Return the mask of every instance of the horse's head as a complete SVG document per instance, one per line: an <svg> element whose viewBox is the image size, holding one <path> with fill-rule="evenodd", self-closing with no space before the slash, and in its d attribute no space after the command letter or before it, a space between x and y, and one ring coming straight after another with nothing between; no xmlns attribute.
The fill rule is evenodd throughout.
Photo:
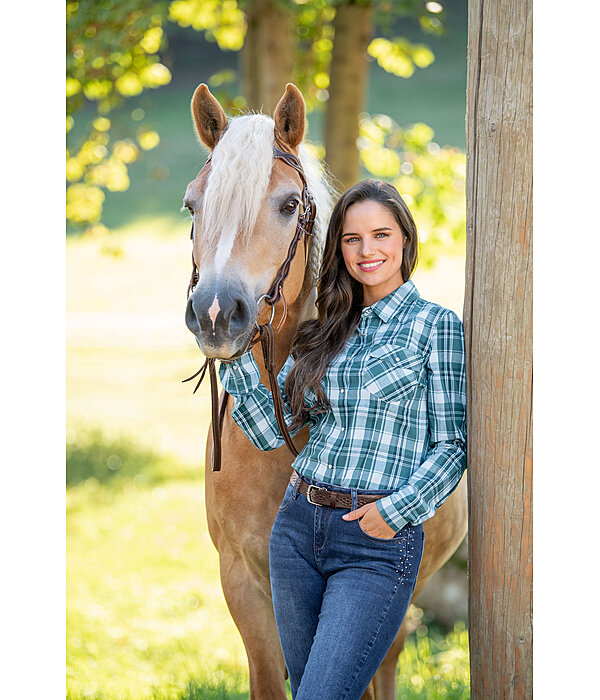
<svg viewBox="0 0 600 700"><path fill-rule="evenodd" d="M203 84L196 89L192 101L192 113L198 137L211 151L209 159L196 178L188 186L183 200L193 219L193 261L197 277L186 307L186 323L206 357L229 359L239 356L244 351L255 332L258 314L263 322L269 319L271 311L261 299L269 291L293 240L302 203L303 182L296 170L280 159L274 159L274 146L300 157L310 189L314 186L319 216L316 233L323 229L323 215L329 216L331 196L321 183L322 175L302 144L305 126L305 102L296 86L288 84L272 118L261 114L244 115L228 120L220 104ZM297 254L293 257L283 289L288 306L305 297L301 292L314 287L313 277L318 261L313 244L310 265L306 266L303 245L300 241Z"/></svg>

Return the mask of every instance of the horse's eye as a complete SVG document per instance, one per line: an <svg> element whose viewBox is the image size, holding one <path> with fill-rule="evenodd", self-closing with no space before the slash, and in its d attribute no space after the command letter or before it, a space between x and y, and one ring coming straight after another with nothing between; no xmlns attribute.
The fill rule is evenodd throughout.
<svg viewBox="0 0 600 700"><path fill-rule="evenodd" d="M190 205L186 205L186 207L191 215L193 216L194 215L194 211L192 207Z"/></svg>
<svg viewBox="0 0 600 700"><path fill-rule="evenodd" d="M282 213L289 215L294 214L299 204L298 200L294 199L289 199L286 203L281 209Z"/></svg>

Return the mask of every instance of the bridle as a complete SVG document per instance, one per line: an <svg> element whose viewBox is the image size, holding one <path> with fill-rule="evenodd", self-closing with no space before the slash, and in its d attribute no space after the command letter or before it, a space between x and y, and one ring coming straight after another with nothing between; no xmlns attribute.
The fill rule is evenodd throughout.
<svg viewBox="0 0 600 700"><path fill-rule="evenodd" d="M296 229L285 259L281 265L269 290L258 299L257 306L263 300L272 307L271 316L268 322L259 326L255 321L256 329L245 350L244 354L258 342L261 342L265 365L268 374L276 419L285 443L295 457L298 453L290 435L284 418L283 403L275 372L274 333L272 324L276 304L283 296L284 310L277 328L278 331L287 316L287 304L282 289L289 272L300 239L304 234L305 267L308 259L308 236L314 236L313 229L316 216L316 206L313 198L309 191L302 164L294 154L282 150L273 144L273 158L282 160L297 172L302 182L302 191L301 196L302 210L298 218ZM200 375L193 393L198 389L203 380L208 367L210 377L211 391L213 445L211 471L219 471L221 467L221 440L223 421L227 406L228 392L224 390L219 407L217 378L214 358L207 358L200 370L183 381L187 382ZM192 274L187 293L188 300L198 282L198 271L192 252ZM194 230L193 222L190 237L193 241ZM212 153L205 164L210 162Z"/></svg>

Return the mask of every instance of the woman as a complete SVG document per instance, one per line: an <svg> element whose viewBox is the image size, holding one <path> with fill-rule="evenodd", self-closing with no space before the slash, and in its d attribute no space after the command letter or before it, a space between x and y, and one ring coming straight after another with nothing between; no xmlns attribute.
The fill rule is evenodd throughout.
<svg viewBox="0 0 600 700"><path fill-rule="evenodd" d="M370 180L356 184L341 197L332 211L318 287L318 318L299 325L290 354L277 379L291 417L287 422L292 436L309 422L311 438L293 462L294 470L272 529L269 548L271 585L276 622L295 700L333 700L360 698L396 636L412 597L423 549L423 521L431 517L458 484L466 465L464 340L462 324L454 312L422 299L410 278L417 261L417 230L407 206L392 185ZM255 445L265 451L285 444L276 423L271 396L263 384L251 351L234 361L220 364L221 383L236 400L231 416Z"/></svg>

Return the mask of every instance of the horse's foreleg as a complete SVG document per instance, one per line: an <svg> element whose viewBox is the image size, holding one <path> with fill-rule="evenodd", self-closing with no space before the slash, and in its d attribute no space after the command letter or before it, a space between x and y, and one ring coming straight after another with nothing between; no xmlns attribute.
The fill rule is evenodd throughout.
<svg viewBox="0 0 600 700"><path fill-rule="evenodd" d="M286 700L285 686L286 671L277 632L267 581L254 579L243 559L231 552L223 551L220 554L220 570L222 587L228 607L241 635L248 656L250 683L250 695L252 700Z"/></svg>

